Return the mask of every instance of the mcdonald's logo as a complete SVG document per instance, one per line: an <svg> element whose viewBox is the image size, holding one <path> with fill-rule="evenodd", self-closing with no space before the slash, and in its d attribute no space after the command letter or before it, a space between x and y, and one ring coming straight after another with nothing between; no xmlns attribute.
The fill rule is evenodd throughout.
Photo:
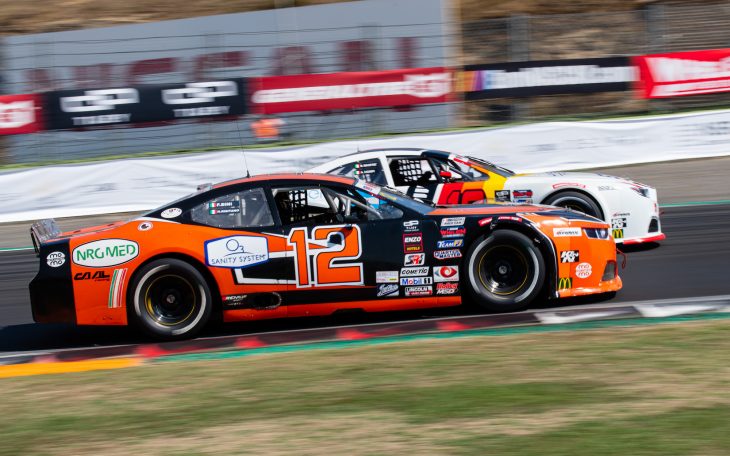
<svg viewBox="0 0 730 456"><path fill-rule="evenodd" d="M621 228L616 228L612 229L612 235L614 239L620 239L624 237L624 230Z"/></svg>
<svg viewBox="0 0 730 456"><path fill-rule="evenodd" d="M568 289L572 288L572 278L568 278L560 277L558 283L558 290Z"/></svg>

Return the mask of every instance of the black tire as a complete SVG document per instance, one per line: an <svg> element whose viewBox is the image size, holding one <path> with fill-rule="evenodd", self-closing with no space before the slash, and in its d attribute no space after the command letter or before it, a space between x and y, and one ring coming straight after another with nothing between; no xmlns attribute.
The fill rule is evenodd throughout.
<svg viewBox="0 0 730 456"><path fill-rule="evenodd" d="M557 206L575 210L597 218L603 220L603 214L598 204L590 197L582 193L574 191L563 191L552 195L543 201L543 204Z"/></svg>
<svg viewBox="0 0 730 456"><path fill-rule="evenodd" d="M129 288L128 306L130 321L147 334L159 339L171 340L191 338L205 326L210 317L213 303L210 289L203 275L192 265L182 260L167 258L153 261L138 270Z"/></svg>
<svg viewBox="0 0 730 456"><path fill-rule="evenodd" d="M467 253L464 265L466 272L463 287L470 292L470 296L475 303L489 311L498 312L508 312L522 310L528 307L542 290L546 274L543 255L530 238L521 233L510 230L497 230L487 237L474 242Z"/></svg>

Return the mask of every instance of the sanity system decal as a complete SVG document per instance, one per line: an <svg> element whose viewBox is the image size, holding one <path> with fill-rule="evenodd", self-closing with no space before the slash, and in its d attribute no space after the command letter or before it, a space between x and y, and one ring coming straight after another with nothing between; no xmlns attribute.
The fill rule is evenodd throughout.
<svg viewBox="0 0 730 456"><path fill-rule="evenodd" d="M206 264L210 266L226 268L240 268L250 266L268 261L269 257L268 242L265 237L253 236L231 236L205 242L205 248Z"/></svg>

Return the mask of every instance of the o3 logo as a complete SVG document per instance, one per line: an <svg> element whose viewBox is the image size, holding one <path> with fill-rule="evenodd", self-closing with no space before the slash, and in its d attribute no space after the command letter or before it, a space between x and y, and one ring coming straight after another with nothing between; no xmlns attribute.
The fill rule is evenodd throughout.
<svg viewBox="0 0 730 456"><path fill-rule="evenodd" d="M363 266L361 262L351 262L360 258L362 251L360 228L356 225L348 226L342 225L314 227L309 238L305 227L291 229L287 239L287 245L292 246L294 250L296 281L297 288L304 288L316 286L363 285Z"/></svg>

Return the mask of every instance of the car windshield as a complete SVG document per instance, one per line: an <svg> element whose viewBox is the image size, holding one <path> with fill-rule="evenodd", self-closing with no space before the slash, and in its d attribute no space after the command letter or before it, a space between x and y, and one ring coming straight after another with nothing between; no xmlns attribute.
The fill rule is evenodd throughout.
<svg viewBox="0 0 730 456"><path fill-rule="evenodd" d="M485 168L491 172L498 174L504 177L509 177L515 174L512 170L496 165L488 161L478 158L471 156L467 156L468 159L481 167Z"/></svg>

